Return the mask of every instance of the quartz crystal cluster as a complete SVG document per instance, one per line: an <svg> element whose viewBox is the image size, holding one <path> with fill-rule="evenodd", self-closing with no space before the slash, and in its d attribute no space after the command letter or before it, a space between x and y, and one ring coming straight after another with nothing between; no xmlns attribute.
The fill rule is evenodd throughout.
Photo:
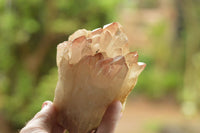
<svg viewBox="0 0 200 133"><path fill-rule="evenodd" d="M97 128L109 104L116 100L120 100L124 108L127 96L135 86L137 79L139 75L145 67L145 63L138 62L138 56L137 52L129 52L128 39L119 23L115 22L101 28L90 31L83 29L77 31L70 36L67 41L65 41L57 46L57 55L58 77L58 81L55 92L54 104L58 113L58 122L63 126L71 133L88 133Z"/></svg>

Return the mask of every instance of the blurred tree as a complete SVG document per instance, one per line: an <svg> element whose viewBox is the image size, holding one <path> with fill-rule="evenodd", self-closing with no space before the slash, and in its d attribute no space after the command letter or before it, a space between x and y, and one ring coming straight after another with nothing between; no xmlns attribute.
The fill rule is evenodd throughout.
<svg viewBox="0 0 200 133"><path fill-rule="evenodd" d="M142 32L146 32L148 39L150 44L145 49L147 53L140 53L139 60L144 61L147 65L144 71L139 78L135 91L139 91L151 98L158 99L164 98L167 96L173 97L175 99L180 90L183 85L182 85L184 66L182 53L176 51L180 51L182 52L180 48L184 49L184 46L180 45L176 48L177 43L173 40L174 34L176 35L177 33L172 33L175 31L173 27L178 26L174 24L177 18L175 15L172 18L174 7L173 9L174 3L170 0L159 0L153 1L149 0L145 1L140 1L139 5L139 9L142 17L141 21L142 30L146 29ZM147 6L141 6L146 4L152 5L151 7Z"/></svg>
<svg viewBox="0 0 200 133"><path fill-rule="evenodd" d="M46 1L36 0L0 0L0 78L0 108L3 113L15 128L20 128L35 112L39 110L43 101L48 99L52 101L54 89L56 85L57 76L55 59L56 51L56 45L60 42L67 40L67 36L79 28L85 28L92 29L103 25L110 22L114 21L114 14L119 0L98 0L94 1L90 0L59 0L55 1L51 0Z"/></svg>
<svg viewBox="0 0 200 133"><path fill-rule="evenodd" d="M200 81L199 83L200 77L200 37L199 39L200 31L200 26L199 28L200 22L200 17L199 15L200 11L199 9L200 1L192 0L188 1L186 0L180 1L182 0L177 0L178 4L180 4L180 7L182 11L183 21L184 34L181 36L183 41L185 56L184 55L185 62L184 83L184 87L182 93L183 105L183 110L185 114L189 115L193 115L197 110L197 106L199 106L200 104L199 100L200 94L199 96L200 88Z"/></svg>

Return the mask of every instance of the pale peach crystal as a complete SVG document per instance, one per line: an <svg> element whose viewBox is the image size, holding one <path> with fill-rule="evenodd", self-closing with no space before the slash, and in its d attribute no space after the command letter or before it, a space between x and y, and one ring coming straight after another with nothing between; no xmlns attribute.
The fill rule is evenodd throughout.
<svg viewBox="0 0 200 133"><path fill-rule="evenodd" d="M128 95L134 87L139 75L145 67L144 63L137 62L138 58L137 52L130 52L128 46L128 40L119 23L112 23L96 30L90 31L83 29L77 31L69 37L68 41L62 43L57 46L57 63L59 75L58 81L55 93L54 103L59 114L58 119L59 123L67 129L68 129L70 133L89 133L93 129L97 128L109 104L118 99L125 107L125 102Z"/></svg>

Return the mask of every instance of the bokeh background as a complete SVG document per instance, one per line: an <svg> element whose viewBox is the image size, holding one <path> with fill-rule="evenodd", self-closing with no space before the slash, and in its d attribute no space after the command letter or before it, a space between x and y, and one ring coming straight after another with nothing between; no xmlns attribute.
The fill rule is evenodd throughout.
<svg viewBox="0 0 200 133"><path fill-rule="evenodd" d="M117 127L116 133L200 133L200 116L199 112L200 98L200 10L200 1L196 0L55 0L0 0L0 133L7 133L18 132L30 118L32 118L36 112L40 110L42 103L46 100L53 100L54 92L57 80L56 53L56 48L57 44L66 40L68 36L78 29L83 28L90 30L118 20L123 26L128 36L131 51L138 51L139 55L139 61L145 62L147 66L139 78L137 85L129 97L125 112L120 122Z"/></svg>

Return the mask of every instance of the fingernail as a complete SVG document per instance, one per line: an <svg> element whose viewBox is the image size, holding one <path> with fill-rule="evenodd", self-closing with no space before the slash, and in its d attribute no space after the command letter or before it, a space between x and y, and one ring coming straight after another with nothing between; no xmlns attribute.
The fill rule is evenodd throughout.
<svg viewBox="0 0 200 133"><path fill-rule="evenodd" d="M49 104L48 102L44 102L42 105L42 109L46 108Z"/></svg>
<svg viewBox="0 0 200 133"><path fill-rule="evenodd" d="M96 133L97 132L96 128L94 131L93 129L91 133Z"/></svg>

